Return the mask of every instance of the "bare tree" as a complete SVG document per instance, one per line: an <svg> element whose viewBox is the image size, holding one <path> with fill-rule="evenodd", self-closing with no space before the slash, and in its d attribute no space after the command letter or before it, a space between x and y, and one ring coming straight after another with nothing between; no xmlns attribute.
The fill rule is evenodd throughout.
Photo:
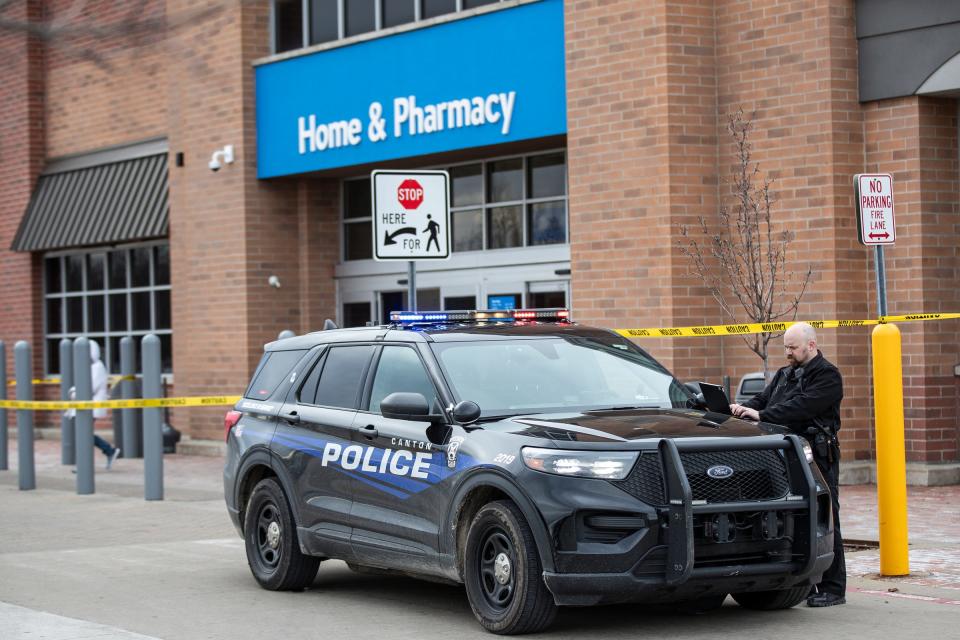
<svg viewBox="0 0 960 640"><path fill-rule="evenodd" d="M767 323L795 319L800 301L812 277L812 268L808 266L805 276L800 278L787 268L786 253L793 236L789 231L774 231L771 214L775 199L771 190L772 181L760 175L759 164L752 163L750 137L752 121L745 118L741 108L728 119L727 128L735 143L737 164L732 184L733 207L720 206L714 225L701 215L697 232L681 224L680 251L692 261L693 274L700 278L731 322ZM771 379L768 364L768 343L783 333L746 334L741 336L749 348L761 358L766 379Z"/></svg>

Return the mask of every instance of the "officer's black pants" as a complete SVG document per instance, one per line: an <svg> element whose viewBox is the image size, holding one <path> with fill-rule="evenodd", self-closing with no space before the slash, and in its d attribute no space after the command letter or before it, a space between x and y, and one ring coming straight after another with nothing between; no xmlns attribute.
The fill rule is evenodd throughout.
<svg viewBox="0 0 960 640"><path fill-rule="evenodd" d="M840 453L839 447L831 444L833 462L815 454L814 460L827 482L831 493L832 502L834 533L834 561L824 574L822 580L817 586L818 592L826 592L841 596L845 595L846 581L846 576L844 556L839 514L839 490L838 486Z"/></svg>

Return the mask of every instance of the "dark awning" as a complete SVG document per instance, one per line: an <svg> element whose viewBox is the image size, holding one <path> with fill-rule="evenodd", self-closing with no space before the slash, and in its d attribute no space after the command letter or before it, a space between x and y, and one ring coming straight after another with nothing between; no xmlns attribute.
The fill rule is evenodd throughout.
<svg viewBox="0 0 960 640"><path fill-rule="evenodd" d="M15 251L35 251L124 242L166 236L168 223L167 145L165 139L66 159L52 163L40 177L11 247Z"/></svg>

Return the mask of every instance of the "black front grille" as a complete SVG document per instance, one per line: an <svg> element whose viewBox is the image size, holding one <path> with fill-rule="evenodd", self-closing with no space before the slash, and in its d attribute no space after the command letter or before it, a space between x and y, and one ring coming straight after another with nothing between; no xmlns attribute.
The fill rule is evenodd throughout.
<svg viewBox="0 0 960 640"><path fill-rule="evenodd" d="M612 483L631 495L649 504L659 505L665 503L663 476L659 454L655 452L645 452L640 455L631 472L625 480Z"/></svg>
<svg viewBox="0 0 960 640"><path fill-rule="evenodd" d="M777 450L733 450L714 452L684 452L679 455L692 491L692 500L711 503L757 501L783 498L789 492L789 482L785 462ZM655 452L646 452L641 455L627 479L612 483L631 495L649 504L661 505L666 503L663 474L659 454ZM707 475L707 469L720 465L732 468L734 473L728 478L716 479Z"/></svg>
<svg viewBox="0 0 960 640"><path fill-rule="evenodd" d="M737 502L767 500L783 498L788 493L789 485L784 460L776 450L733 450L735 451L682 453L680 457L691 488L693 500L704 500L709 503L724 502ZM707 470L715 466L726 466L734 470L729 478L717 479L707 475Z"/></svg>

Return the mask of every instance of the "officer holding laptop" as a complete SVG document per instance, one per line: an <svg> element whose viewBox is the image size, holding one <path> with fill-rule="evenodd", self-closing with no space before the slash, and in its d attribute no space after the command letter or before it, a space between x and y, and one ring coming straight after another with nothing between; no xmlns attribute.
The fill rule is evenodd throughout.
<svg viewBox="0 0 960 640"><path fill-rule="evenodd" d="M762 392L743 404L730 404L731 413L737 417L783 425L807 439L813 448L815 461L829 486L832 498L834 526L834 561L808 599L807 606L820 607L844 604L846 580L842 538L839 521L838 483L840 452L836 434L840 427L840 405L843 395L841 375L837 367L825 359L817 347L815 328L806 323L796 323L784 333L784 346L788 366L781 368Z"/></svg>

